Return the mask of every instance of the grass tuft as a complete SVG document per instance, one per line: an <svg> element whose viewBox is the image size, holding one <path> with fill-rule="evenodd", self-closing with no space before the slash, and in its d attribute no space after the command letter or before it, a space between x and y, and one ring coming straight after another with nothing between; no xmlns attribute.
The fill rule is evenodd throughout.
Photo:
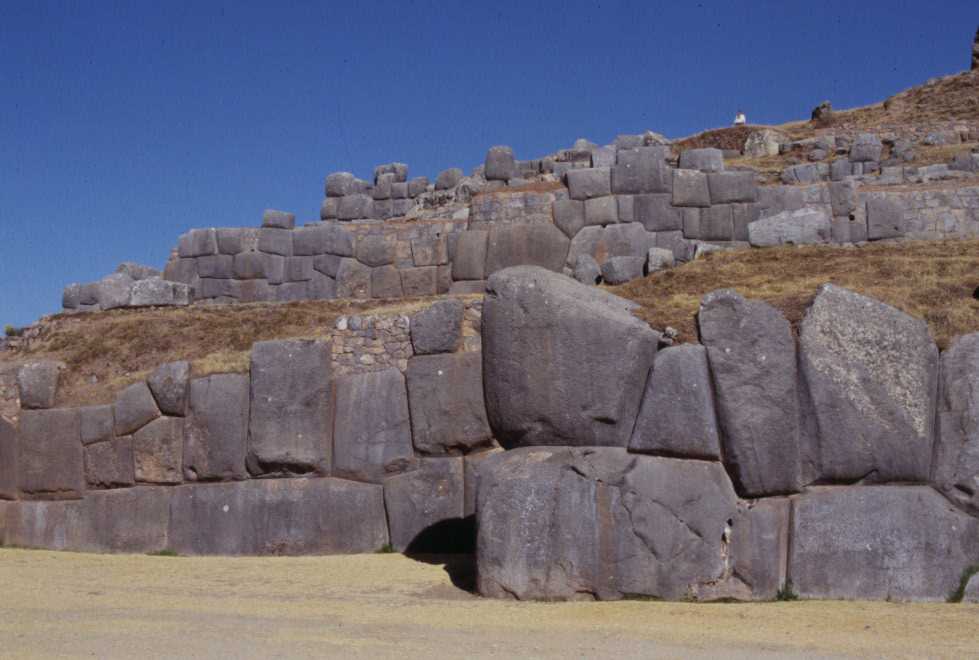
<svg viewBox="0 0 979 660"><path fill-rule="evenodd" d="M376 554L393 554L398 552L391 543L386 543L379 548L376 552Z"/></svg>
<svg viewBox="0 0 979 660"><path fill-rule="evenodd" d="M799 596L793 589L791 581L789 581L777 591L775 599L776 601L783 602L795 601L799 600Z"/></svg>
<svg viewBox="0 0 979 660"><path fill-rule="evenodd" d="M147 553L148 556L161 557L179 557L180 555L175 550L167 548L157 551Z"/></svg>
<svg viewBox="0 0 979 660"><path fill-rule="evenodd" d="M947 602L952 603L961 603L964 597L964 593L970 579L979 573L979 564L975 564L964 570L960 578L959 586L948 597Z"/></svg>

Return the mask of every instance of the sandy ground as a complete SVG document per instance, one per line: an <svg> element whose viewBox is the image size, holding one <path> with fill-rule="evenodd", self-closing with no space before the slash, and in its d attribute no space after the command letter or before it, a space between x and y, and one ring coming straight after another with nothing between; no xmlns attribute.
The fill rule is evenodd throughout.
<svg viewBox="0 0 979 660"><path fill-rule="evenodd" d="M0 657L124 657L241 658L300 657L463 658L476 657L673 658L976 657L979 652L979 605L812 602L748 604L699 604L643 602L541 604L496 601L478 598L453 585L445 566L419 562L399 555L287 558L203 558L95 555L2 549L0 559Z"/></svg>

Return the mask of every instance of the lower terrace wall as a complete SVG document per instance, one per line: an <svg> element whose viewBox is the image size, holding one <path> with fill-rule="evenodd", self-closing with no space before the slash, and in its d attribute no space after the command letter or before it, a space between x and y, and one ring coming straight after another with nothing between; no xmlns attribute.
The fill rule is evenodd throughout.
<svg viewBox="0 0 979 660"><path fill-rule="evenodd" d="M768 599L789 588L803 597L944 600L979 557L979 501L975 496L979 371L979 333L959 338L941 355L922 322L888 306L832 285L822 287L796 333L776 309L724 289L706 295L698 315L702 344L665 347L661 335L632 315L633 303L539 267L519 266L492 274L481 306L454 299L439 301L409 317L345 317L330 340L282 340L254 344L249 373L193 377L185 363L170 364L119 393L113 406L45 409L57 371L33 365L20 381L20 399L37 407L20 411L18 426L0 425L0 541L9 545L79 550L208 554L287 554L444 549L475 536L479 591L485 596L546 600L587 598Z"/></svg>

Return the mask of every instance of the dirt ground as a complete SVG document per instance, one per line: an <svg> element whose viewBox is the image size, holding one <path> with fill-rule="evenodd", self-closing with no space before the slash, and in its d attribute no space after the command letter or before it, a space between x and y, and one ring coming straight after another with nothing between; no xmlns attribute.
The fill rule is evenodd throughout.
<svg viewBox="0 0 979 660"><path fill-rule="evenodd" d="M419 562L396 554L334 557L270 558L201 558L79 554L7 549L0 551L0 656L7 658L46 657L70 658L175 657L189 658L352 657L410 658L529 657L702 658L975 657L979 646L979 605L816 602L741 604L697 604L629 601L610 603L519 603L481 599L455 586L443 564Z"/></svg>

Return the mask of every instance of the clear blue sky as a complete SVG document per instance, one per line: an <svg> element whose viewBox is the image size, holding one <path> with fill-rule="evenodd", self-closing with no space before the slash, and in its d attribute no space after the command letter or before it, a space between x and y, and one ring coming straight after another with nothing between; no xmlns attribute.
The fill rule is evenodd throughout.
<svg viewBox="0 0 979 660"><path fill-rule="evenodd" d="M98 279L126 259L162 267L180 232L200 226L256 226L265 207L293 210L301 221L317 219L325 174L345 169L367 178L376 163L408 162L411 174L432 176L448 166L475 167L492 144L510 144L525 159L568 146L579 136L604 144L619 133L650 129L675 137L727 123L740 106L754 124L802 118L823 98L840 108L873 102L930 77L964 70L979 16L975 0L926 2L648 2L418 2L197 2L0 0L0 323L25 324L59 309L64 284Z"/></svg>

